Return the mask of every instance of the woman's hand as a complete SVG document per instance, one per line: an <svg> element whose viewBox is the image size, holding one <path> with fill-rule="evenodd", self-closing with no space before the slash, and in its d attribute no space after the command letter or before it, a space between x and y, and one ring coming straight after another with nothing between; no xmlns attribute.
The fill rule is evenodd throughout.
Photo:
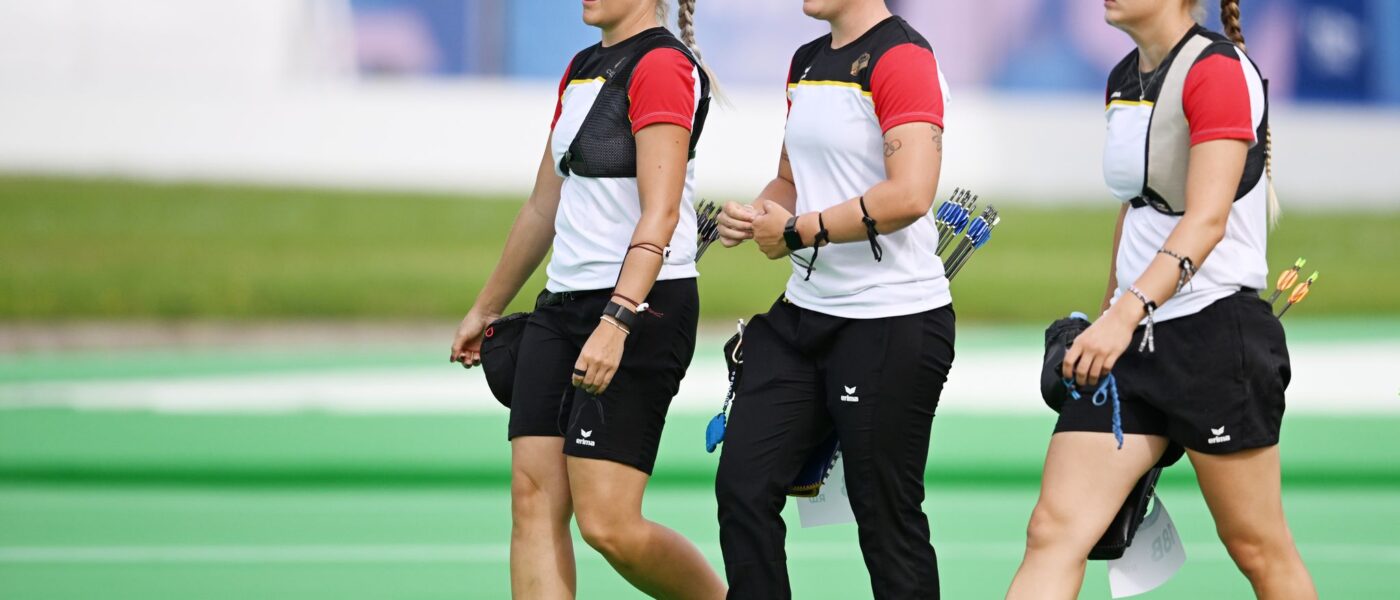
<svg viewBox="0 0 1400 600"><path fill-rule="evenodd" d="M1078 385L1095 385L1109 374L1116 362L1129 347L1139 319L1119 308L1125 303L1120 303L1101 316L1099 320L1078 336L1065 356L1062 366L1062 376L1074 379Z"/></svg>
<svg viewBox="0 0 1400 600"><path fill-rule="evenodd" d="M481 346L485 329L494 321L499 318L500 314L491 314L478 310L474 307L464 318L457 329L450 353L450 362L461 363L463 367L468 369L481 364Z"/></svg>
<svg viewBox="0 0 1400 600"><path fill-rule="evenodd" d="M619 326L601 320L585 344L575 365L572 380L573 385L595 396L603 393L610 384L619 367L627 334Z"/></svg>
<svg viewBox="0 0 1400 600"><path fill-rule="evenodd" d="M718 230L722 247L735 247L744 241L753 237L753 229L752 222L757 213L753 206L741 204L734 202L727 202L718 217Z"/></svg>
<svg viewBox="0 0 1400 600"><path fill-rule="evenodd" d="M793 215L778 203L768 200L763 200L752 222L753 232L753 238L765 256L771 259L778 259L788 255L790 251L784 239L784 229L787 222Z"/></svg>

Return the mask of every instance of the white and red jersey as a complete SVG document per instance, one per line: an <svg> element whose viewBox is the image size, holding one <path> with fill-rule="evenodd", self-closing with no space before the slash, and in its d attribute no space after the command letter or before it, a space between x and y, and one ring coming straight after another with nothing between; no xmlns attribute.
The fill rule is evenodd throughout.
<svg viewBox="0 0 1400 600"><path fill-rule="evenodd" d="M641 213L641 201L636 178L594 178L561 172L559 165L606 83L621 60L638 60L628 85L629 106L628 113L633 134L652 124L669 123L693 130L695 117L702 93L700 73L690 59L674 48L657 48L638 58L632 56L640 39L657 32L653 29L608 47L594 45L575 56L559 85L559 97L552 126L551 152L557 175L565 177L556 218L552 257L547 267L547 289L554 292L605 289L614 287ZM668 254L657 280L695 278L696 220L693 204L695 169L692 160L688 165L684 189L680 199L680 220L667 245Z"/></svg>
<svg viewBox="0 0 1400 600"><path fill-rule="evenodd" d="M1199 34L1217 41L1198 56L1177 56L1181 45L1152 73L1139 72L1137 50L1127 56L1110 74L1106 98L1107 138L1104 156L1104 172L1108 187L1119 201L1135 203L1125 217L1116 263L1117 290L1115 300L1127 292L1154 259L1182 217L1140 205L1146 175L1149 126L1162 87L1160 75L1167 72L1175 60L1194 60L1185 82L1182 100L1192 145L1214 140L1231 139L1248 141L1251 147L1235 203L1227 220L1225 236L1206 259L1188 286L1161 305L1154 315L1157 322L1194 314L1212 303L1244 288L1263 289L1267 284L1266 244L1268 227L1264 137L1267 124L1267 105L1264 83L1255 65L1224 37L1197 27L1183 41Z"/></svg>
<svg viewBox="0 0 1400 600"><path fill-rule="evenodd" d="M893 127L917 121L943 127L946 88L934 55L926 40L899 17L890 17L841 49L832 49L830 34L801 47L794 57L788 81L789 108L785 144L797 190L796 214L819 211L860 196L885 179L884 134ZM796 264L787 286L787 298L800 307L845 318L879 318L923 312L952 303L942 263L936 252L938 237L932 216L926 216L906 228L878 237L884 249L883 260L876 262L866 241L823 246L809 280L806 268ZM811 258L812 248L793 253L800 258Z"/></svg>

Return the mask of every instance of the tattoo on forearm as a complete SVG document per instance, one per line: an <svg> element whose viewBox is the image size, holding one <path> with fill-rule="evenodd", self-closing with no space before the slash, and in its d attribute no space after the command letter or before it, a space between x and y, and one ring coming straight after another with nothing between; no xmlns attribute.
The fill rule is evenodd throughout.
<svg viewBox="0 0 1400 600"><path fill-rule="evenodd" d="M894 155L899 150L902 148L902 144L901 140L895 139L884 143L884 156L888 158Z"/></svg>
<svg viewBox="0 0 1400 600"><path fill-rule="evenodd" d="M943 129L936 126L932 126L933 132L933 140L935 143L937 150L942 154L943 148Z"/></svg>

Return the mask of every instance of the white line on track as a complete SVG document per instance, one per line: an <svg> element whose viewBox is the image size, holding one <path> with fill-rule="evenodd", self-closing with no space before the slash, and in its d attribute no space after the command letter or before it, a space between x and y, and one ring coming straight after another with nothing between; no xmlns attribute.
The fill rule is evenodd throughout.
<svg viewBox="0 0 1400 600"><path fill-rule="evenodd" d="M506 563L510 558L507 544L466 544L410 545L284 545L150 546L0 546L0 564L345 564ZM1387 565L1400 564L1400 544L1304 544L1299 548L1306 561L1318 563L1381 564ZM936 545L941 561L1014 561L1020 558L1023 546L1013 542L944 542ZM860 552L854 543L821 542L791 545L786 552L794 560L848 560ZM1187 541L1188 554L1192 560L1227 563L1230 559L1217 541ZM711 543L703 549L710 558L719 560L718 548ZM579 552L579 559L591 562L603 560L593 553Z"/></svg>

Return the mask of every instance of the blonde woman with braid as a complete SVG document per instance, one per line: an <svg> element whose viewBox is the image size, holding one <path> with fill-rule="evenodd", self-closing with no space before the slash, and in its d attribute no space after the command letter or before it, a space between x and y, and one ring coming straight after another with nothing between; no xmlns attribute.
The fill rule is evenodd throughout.
<svg viewBox="0 0 1400 600"><path fill-rule="evenodd" d="M1246 55L1237 0L1221 1L1225 36L1201 28L1206 9L1199 0L1105 0L1107 22L1132 36L1138 47L1111 72L1106 93L1108 132L1103 166L1109 189L1122 203L1103 315L1074 341L1063 362L1062 375L1090 389L1111 374L1120 395L1121 423L1114 425L1112 409L1083 400L1066 401L1048 449L1039 501L1031 517L1024 559L1006 597L1013 599L1071 599L1079 595L1088 553L1103 534L1136 481L1152 467L1168 465L1188 454L1223 544L1260 599L1312 599L1318 596L1285 521L1281 497L1279 435L1290 369L1283 329L1257 291L1266 285L1265 239L1277 208L1269 183L1268 112L1264 79Z"/></svg>
<svg viewBox="0 0 1400 600"><path fill-rule="evenodd" d="M450 358L468 368L480 363L483 337L552 247L547 285L524 327L513 385L508 437L512 447L511 587L515 598L541 599L573 598L577 591L570 522L576 516L583 539L643 594L658 598L723 599L727 587L694 545L676 533L641 516L643 493L652 472L667 410L693 355L698 313L695 258L696 215L692 207L694 172L691 160L708 111L711 80L695 48L693 25L694 0L679 0L679 40L666 29L667 0L583 0L583 20L601 30L602 42L577 53L560 83L551 136L541 161L534 190L516 220L496 268L457 331Z"/></svg>

